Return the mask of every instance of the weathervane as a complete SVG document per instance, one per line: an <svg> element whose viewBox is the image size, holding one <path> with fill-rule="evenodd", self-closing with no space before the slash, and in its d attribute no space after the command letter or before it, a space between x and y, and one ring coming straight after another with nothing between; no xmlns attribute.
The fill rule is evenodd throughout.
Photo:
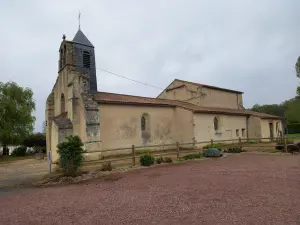
<svg viewBox="0 0 300 225"><path fill-rule="evenodd" d="M79 29L80 31L80 19L81 15L80 10L78 16Z"/></svg>

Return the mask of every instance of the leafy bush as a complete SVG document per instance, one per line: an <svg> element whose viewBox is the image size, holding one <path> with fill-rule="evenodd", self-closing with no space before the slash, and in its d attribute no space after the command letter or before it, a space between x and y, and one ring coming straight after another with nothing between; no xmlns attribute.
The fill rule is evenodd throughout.
<svg viewBox="0 0 300 225"><path fill-rule="evenodd" d="M164 162L164 159L161 157L157 158L156 158L155 162L156 160L156 164L160 164Z"/></svg>
<svg viewBox="0 0 300 225"><path fill-rule="evenodd" d="M21 147L17 147L16 150L15 148L11 154L13 156L19 157L23 156L27 156L26 155L27 148L24 146L19 146Z"/></svg>
<svg viewBox="0 0 300 225"><path fill-rule="evenodd" d="M81 140L78 136L71 136L73 135L66 137L67 140L57 145L58 149L59 159L58 164L59 166L63 171L65 175L74 175L82 165L84 160L84 156L83 155L84 151L82 148L83 144Z"/></svg>
<svg viewBox="0 0 300 225"><path fill-rule="evenodd" d="M173 161L171 157L165 157L163 161L166 163L172 163Z"/></svg>
<svg viewBox="0 0 300 225"><path fill-rule="evenodd" d="M231 148L225 149L224 152L229 153L240 153L244 151L241 147L233 147Z"/></svg>
<svg viewBox="0 0 300 225"><path fill-rule="evenodd" d="M219 157L223 156L223 153L219 150L215 148L211 148L204 150L204 151L203 153L205 157Z"/></svg>
<svg viewBox="0 0 300 225"><path fill-rule="evenodd" d="M190 154L184 156L182 157L186 160L197 158L201 158L205 156L203 154L201 151L200 153Z"/></svg>
<svg viewBox="0 0 300 225"><path fill-rule="evenodd" d="M154 164L155 159L149 154L145 154L145 155L140 156L140 164L143 166L149 166L153 164Z"/></svg>

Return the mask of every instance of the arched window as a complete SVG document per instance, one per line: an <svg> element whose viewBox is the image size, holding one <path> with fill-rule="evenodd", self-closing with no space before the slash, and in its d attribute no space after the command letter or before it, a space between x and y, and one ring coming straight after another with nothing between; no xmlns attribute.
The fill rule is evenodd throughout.
<svg viewBox="0 0 300 225"><path fill-rule="evenodd" d="M215 117L214 120L214 130L216 130L216 132L219 128L219 121L217 117Z"/></svg>
<svg viewBox="0 0 300 225"><path fill-rule="evenodd" d="M64 113L65 111L65 99L64 94L61 94L61 113Z"/></svg>
<svg viewBox="0 0 300 225"><path fill-rule="evenodd" d="M141 130L144 131L146 130L146 120L145 116L142 116L141 119Z"/></svg>
<svg viewBox="0 0 300 225"><path fill-rule="evenodd" d="M144 113L141 118L141 130L142 132L145 131L149 132L150 130L149 124L150 125L149 119L149 115L146 113Z"/></svg>

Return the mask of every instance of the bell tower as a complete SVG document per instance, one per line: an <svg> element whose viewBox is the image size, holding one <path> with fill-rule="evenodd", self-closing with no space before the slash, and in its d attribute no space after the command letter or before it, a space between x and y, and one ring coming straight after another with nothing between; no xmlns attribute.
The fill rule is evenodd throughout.
<svg viewBox="0 0 300 225"><path fill-rule="evenodd" d="M94 47L82 31L79 25L79 28L72 41L65 40L65 35L63 36L63 40L60 47L59 53L60 53L58 66L59 68L59 73L63 71L67 67L71 67L75 71L88 77L89 81L88 89L91 94L97 92L97 82L96 71L95 56Z"/></svg>

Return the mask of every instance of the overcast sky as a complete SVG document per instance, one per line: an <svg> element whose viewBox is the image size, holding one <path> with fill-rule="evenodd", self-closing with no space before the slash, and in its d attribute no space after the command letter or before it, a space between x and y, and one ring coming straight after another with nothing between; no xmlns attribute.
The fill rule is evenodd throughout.
<svg viewBox="0 0 300 225"><path fill-rule="evenodd" d="M14 81L33 90L36 103L36 130L40 132L44 119L45 101L52 88L57 77L58 59L58 49L64 33L71 41L78 28L78 11L81 11L81 29L95 46L97 67L163 88L176 78L243 91L244 107L251 107L254 103L264 104L279 103L294 96L297 84L294 66L297 58L300 54L300 31L299 27L300 15L300 0L225 0L125 0L90 1L74 0L31 1L1 0L0 5L0 47L1 51L0 60L1 82ZM99 91L113 92L154 97L158 95L161 90L128 81L98 70L97 74Z"/></svg>

